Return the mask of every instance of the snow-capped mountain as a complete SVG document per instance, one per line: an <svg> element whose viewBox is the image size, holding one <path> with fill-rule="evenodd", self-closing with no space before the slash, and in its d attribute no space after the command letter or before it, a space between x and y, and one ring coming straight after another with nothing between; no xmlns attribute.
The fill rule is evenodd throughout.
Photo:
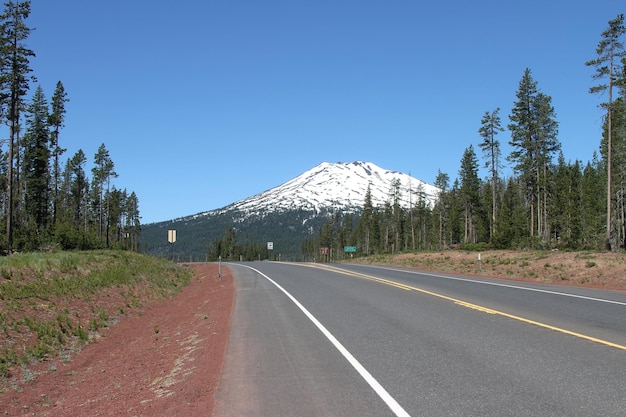
<svg viewBox="0 0 626 417"><path fill-rule="evenodd" d="M400 204L406 208L416 204L420 197L432 205L438 193L438 188L403 173L384 169L370 162L356 162L348 163L332 163L324 162L279 186L232 204L220 210L230 211L235 210L248 215L260 215L270 212L281 212L299 209L318 212L323 209L338 209L349 211L363 208L366 193L369 186L373 206L378 207L392 201L393 182L400 180Z"/></svg>
<svg viewBox="0 0 626 417"><path fill-rule="evenodd" d="M278 186L222 208L163 222L142 225L142 249L156 256L177 257L181 259L205 259L208 244L224 236L224 230L235 228L238 236L252 242L273 242L275 250L279 250L286 258L299 259L301 244L322 228L329 214L359 212L363 207L366 194L369 186L373 207L381 207L388 202L393 203L392 193L394 181L399 180L400 202L405 208L414 205L422 198L429 204L433 203L439 190L435 187L400 172L386 170L370 162L332 163L325 162ZM177 229L177 240L175 245L168 244L167 229Z"/></svg>

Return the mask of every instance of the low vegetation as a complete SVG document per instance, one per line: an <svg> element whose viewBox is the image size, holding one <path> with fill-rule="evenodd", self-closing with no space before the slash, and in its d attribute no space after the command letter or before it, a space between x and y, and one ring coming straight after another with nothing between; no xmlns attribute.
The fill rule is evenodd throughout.
<svg viewBox="0 0 626 417"><path fill-rule="evenodd" d="M18 254L0 258L0 378L6 378L14 367L26 367L34 361L51 361L53 367L55 358L68 361L72 354L98 335L98 330L115 323L120 316L130 314L150 299L172 297L189 283L192 276L190 269L159 259L127 251L116 251L105 250L99 251Z"/></svg>
<svg viewBox="0 0 626 417"><path fill-rule="evenodd" d="M401 266L420 270L485 276L516 280L521 280L553 284L580 285L599 288L626 289L626 252L559 251L533 251L491 250L480 252L457 250L409 253L394 255L378 255L355 259L355 262Z"/></svg>

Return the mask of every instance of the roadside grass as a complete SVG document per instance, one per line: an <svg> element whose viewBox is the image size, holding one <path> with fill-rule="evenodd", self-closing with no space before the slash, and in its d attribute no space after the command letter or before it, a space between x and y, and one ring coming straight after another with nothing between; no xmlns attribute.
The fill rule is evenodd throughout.
<svg viewBox="0 0 626 417"><path fill-rule="evenodd" d="M0 258L0 379L9 378L12 368L27 367L30 363L43 361L68 352L91 340L99 329L114 324L120 315L125 315L152 299L171 298L190 282L193 274L191 269L160 259L131 252L103 250L99 251L44 253L25 253Z"/></svg>

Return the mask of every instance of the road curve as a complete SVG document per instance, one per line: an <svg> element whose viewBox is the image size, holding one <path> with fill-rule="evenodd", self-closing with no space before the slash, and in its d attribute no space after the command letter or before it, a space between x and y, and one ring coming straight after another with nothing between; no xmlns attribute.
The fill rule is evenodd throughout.
<svg viewBox="0 0 626 417"><path fill-rule="evenodd" d="M216 399L216 416L399 416L556 416L623 415L626 403L626 294L507 282L352 265L338 266L258 262L245 265L231 264L237 289L226 361Z"/></svg>

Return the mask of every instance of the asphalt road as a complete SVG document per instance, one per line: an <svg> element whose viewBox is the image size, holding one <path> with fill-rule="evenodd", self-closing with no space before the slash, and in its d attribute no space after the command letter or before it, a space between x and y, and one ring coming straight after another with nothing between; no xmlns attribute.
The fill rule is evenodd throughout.
<svg viewBox="0 0 626 417"><path fill-rule="evenodd" d="M356 265L330 265L257 262L246 264L229 264L234 273L237 291L226 361L216 399L216 416L613 416L626 415L626 293L480 279Z"/></svg>

